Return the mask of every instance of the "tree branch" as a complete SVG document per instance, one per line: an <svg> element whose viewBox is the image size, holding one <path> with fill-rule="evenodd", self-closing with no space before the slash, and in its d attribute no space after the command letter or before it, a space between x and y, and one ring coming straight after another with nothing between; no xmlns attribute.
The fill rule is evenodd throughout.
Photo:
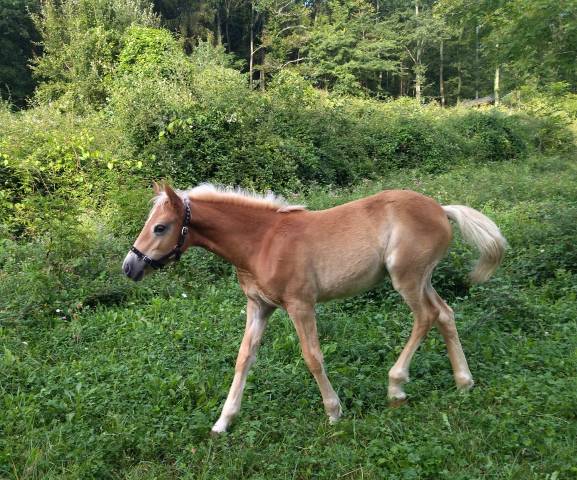
<svg viewBox="0 0 577 480"><path fill-rule="evenodd" d="M303 25L296 25L292 26L288 26L282 29L273 36L277 37L282 33L287 30L291 29L298 28L308 29L309 28Z"/></svg>
<svg viewBox="0 0 577 480"><path fill-rule="evenodd" d="M299 62L310 59L310 57L304 57L292 60L291 60L285 63L279 67L277 67L277 70L279 70L283 68L289 64Z"/></svg>
<svg viewBox="0 0 577 480"><path fill-rule="evenodd" d="M407 52L415 64L417 63L417 61L411 52L406 46L405 48L406 52Z"/></svg>

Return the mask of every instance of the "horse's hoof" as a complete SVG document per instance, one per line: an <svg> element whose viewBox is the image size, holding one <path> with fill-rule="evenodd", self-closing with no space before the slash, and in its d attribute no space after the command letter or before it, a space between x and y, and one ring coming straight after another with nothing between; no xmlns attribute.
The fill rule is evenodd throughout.
<svg viewBox="0 0 577 480"><path fill-rule="evenodd" d="M403 391L403 393L399 393L392 397L389 397L389 407L392 408L397 408L407 403L408 400L406 395Z"/></svg>
<svg viewBox="0 0 577 480"><path fill-rule="evenodd" d="M456 379L456 385L458 390L462 393L466 393L470 391L474 386L474 381L472 377L468 376L467 377L463 377Z"/></svg>
<svg viewBox="0 0 577 480"><path fill-rule="evenodd" d="M329 418L329 423L334 424L338 422L342 415L342 407L340 401L337 397L337 399L329 403L325 403L325 410Z"/></svg>
<svg viewBox="0 0 577 480"><path fill-rule="evenodd" d="M332 426L333 425L339 422L341 417L340 413L339 416L329 416L329 422Z"/></svg>
<svg viewBox="0 0 577 480"><path fill-rule="evenodd" d="M227 433L227 425L224 424L219 421L219 422L215 423L210 431L211 437L215 438L222 435Z"/></svg>
<svg viewBox="0 0 577 480"><path fill-rule="evenodd" d="M225 435L227 434L226 430L222 430L220 431L212 429L210 431L210 435L212 439L220 438Z"/></svg>

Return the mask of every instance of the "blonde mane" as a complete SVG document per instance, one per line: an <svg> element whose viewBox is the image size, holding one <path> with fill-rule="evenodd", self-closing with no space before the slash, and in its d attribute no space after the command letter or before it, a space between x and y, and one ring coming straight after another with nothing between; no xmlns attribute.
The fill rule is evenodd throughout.
<svg viewBox="0 0 577 480"><path fill-rule="evenodd" d="M306 210L306 207L302 205L291 205L282 197L269 192L265 195L260 194L237 187L218 186L209 183L205 183L188 190L176 190L176 193L183 199L198 200L239 205L244 205L248 207L272 210L281 213L285 213L293 211ZM158 207L165 204L168 198L165 192L162 192L154 198L154 206Z"/></svg>

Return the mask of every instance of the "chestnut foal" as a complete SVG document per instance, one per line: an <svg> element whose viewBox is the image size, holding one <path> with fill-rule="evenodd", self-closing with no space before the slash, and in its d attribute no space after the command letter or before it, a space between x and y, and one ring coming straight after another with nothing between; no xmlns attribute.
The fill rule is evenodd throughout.
<svg viewBox="0 0 577 480"><path fill-rule="evenodd" d="M315 318L315 303L356 294L378 283L388 271L394 285L414 314L414 324L410 338L389 373L388 397L393 404L401 403L407 398L402 385L407 382L411 358L432 325L436 325L444 337L457 388L469 390L474 384L457 332L453 312L431 285L431 276L435 267L445 254L453 236L449 218L459 226L464 239L480 251L480 258L470 278L476 282L486 281L501 262L506 243L497 226L480 212L465 206L442 206L432 199L412 191L391 190L322 211L308 211L304 207L289 205L273 195L262 197L238 190L222 189L207 185L176 193L168 184L162 189L155 184L156 200L147 221L123 264L123 272L135 281L141 280L145 274L178 258L189 246L202 246L235 265L240 284L247 298L246 328L237 358L234 378L220 417L212 428L215 433L224 432L238 413L249 368L253 362L268 319L277 307L284 308L292 319L300 340L303 356L320 389L325 409L332 423L341 417L340 401L325 372Z"/></svg>

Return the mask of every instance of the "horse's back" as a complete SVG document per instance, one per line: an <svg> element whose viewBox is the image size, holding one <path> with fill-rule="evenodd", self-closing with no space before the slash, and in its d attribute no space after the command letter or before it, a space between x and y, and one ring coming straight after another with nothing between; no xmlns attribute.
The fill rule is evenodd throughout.
<svg viewBox="0 0 577 480"><path fill-rule="evenodd" d="M409 190L385 190L374 195L350 202L325 210L309 212L303 212L303 219L308 223L307 227L315 238L327 238L334 242L335 237L340 237L342 242L369 242L373 245L377 243L385 247L394 231L417 238L432 237L442 241L443 237L450 241L451 228L446 215L441 205L433 199L420 193Z"/></svg>

